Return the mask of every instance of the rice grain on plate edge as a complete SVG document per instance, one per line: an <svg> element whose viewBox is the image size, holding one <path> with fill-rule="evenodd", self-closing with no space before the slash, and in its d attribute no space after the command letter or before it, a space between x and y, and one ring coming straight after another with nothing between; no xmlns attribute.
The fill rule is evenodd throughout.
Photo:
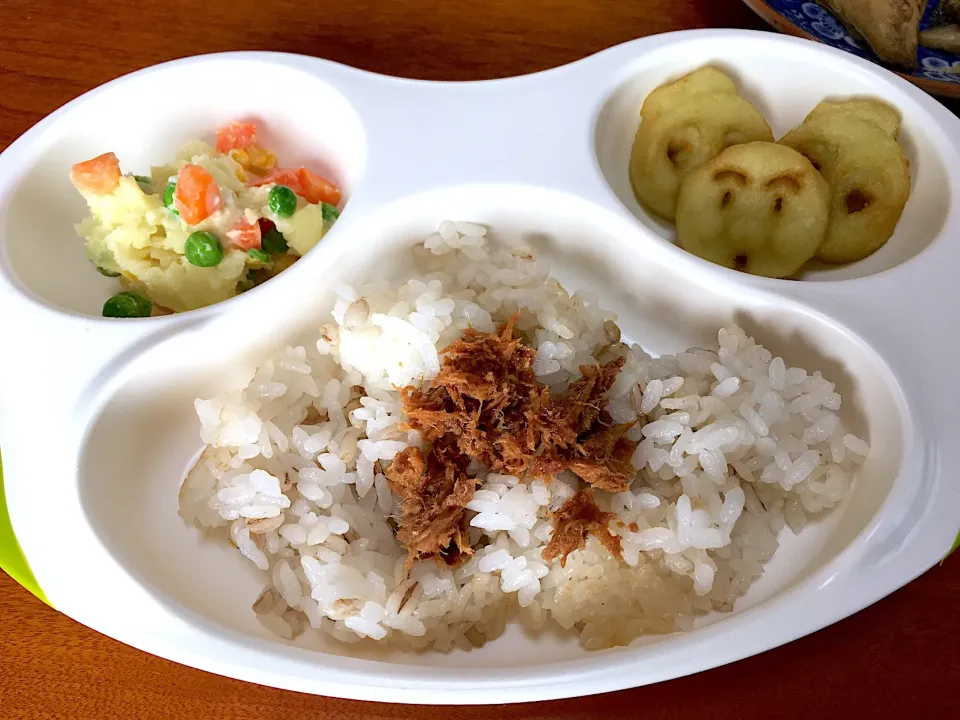
<svg viewBox="0 0 960 720"><path fill-rule="evenodd" d="M483 226L446 221L413 252L424 273L396 288L383 281L359 288L340 287L332 318L311 346L288 347L261 365L246 390L195 403L207 449L180 489L183 519L224 535L270 577L253 609L264 626L288 639L310 627L347 643L366 637L416 649L478 646L500 635L511 619L537 630L550 620L575 631L588 650L626 644L641 634L691 629L695 618L712 610L730 611L777 549L783 524L800 533L809 517L834 506L848 494L854 471L869 451L865 442L844 431L837 415L842 400L830 381L773 357L735 325L719 330L716 350L697 349L653 359L638 346L621 344L614 314L602 311L589 293L568 294L529 251L488 244ZM517 329L536 352L532 365L537 380L560 392L579 375L579 366L623 358L604 408L614 422L634 424L625 436L638 444L630 461L636 474L629 492L594 492L600 511L616 515L607 527L620 541L622 560L618 560L593 536L562 563L543 560L557 512L582 484L567 471L549 482L493 473L473 462L478 488L467 509L472 557L452 568L426 558L406 568L407 551L393 534L399 509L385 472L399 451L424 445L420 432L405 429L399 387L428 383L441 370L440 350L459 338L467 327L489 333L519 310Z"/></svg>

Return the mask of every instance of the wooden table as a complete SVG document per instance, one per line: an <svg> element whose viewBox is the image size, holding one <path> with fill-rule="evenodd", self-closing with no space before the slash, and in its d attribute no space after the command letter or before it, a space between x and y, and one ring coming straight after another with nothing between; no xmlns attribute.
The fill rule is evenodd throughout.
<svg viewBox="0 0 960 720"><path fill-rule="evenodd" d="M243 49L267 49L316 55L377 72L417 78L467 80L515 75L560 65L635 37L677 29L707 27L762 28L761 22L736 0L399 0L330 2L308 0L147 0L107 3L95 0L4 0L0 5L0 149L52 110L92 87L139 68L190 54ZM600 697L529 705L467 709L461 712L471 718L710 717L714 718L831 717L857 709L872 718L906 716L931 718L959 716L957 644L960 639L960 554L887 599L830 628L763 655L693 677ZM225 679L150 656L109 639L53 611L0 572L0 718L264 718L445 718L450 709L376 705L306 696Z"/></svg>

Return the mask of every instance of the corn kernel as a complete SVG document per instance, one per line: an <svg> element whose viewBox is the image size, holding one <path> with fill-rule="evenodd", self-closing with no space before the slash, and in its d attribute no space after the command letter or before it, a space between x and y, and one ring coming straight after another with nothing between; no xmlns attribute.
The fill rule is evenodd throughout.
<svg viewBox="0 0 960 720"><path fill-rule="evenodd" d="M274 154L257 146L252 146L248 149L249 157L249 164L244 167L261 175L274 167L276 163L276 159Z"/></svg>

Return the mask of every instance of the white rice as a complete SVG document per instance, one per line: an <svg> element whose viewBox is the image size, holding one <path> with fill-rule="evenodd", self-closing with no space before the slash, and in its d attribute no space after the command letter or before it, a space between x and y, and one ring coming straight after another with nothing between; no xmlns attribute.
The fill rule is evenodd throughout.
<svg viewBox="0 0 960 720"><path fill-rule="evenodd" d="M511 619L537 630L550 620L577 633L584 646L593 649L628 643L641 634L691 629L696 616L715 610L728 611L764 570L785 525L800 533L811 516L835 506L848 494L854 471L870 450L865 441L845 432L837 414L842 398L820 373L788 366L733 326L719 330L717 347L652 358L638 345L620 345L614 314L602 311L589 293L568 294L529 251L490 246L480 225L446 221L414 251L425 272L396 288L382 282L356 288L340 287L331 319L306 346L288 347L261 365L246 390L195 403L207 448L180 491L181 516L221 534L264 573L266 588L252 608L265 628L290 639L309 627L347 643L369 638L411 648L467 648L497 637ZM476 556L452 571L429 559L404 572L405 549L395 540L390 518L398 512L383 470L401 449L422 443L417 431L402 432L398 387L431 379L440 369L439 351L469 327L489 332L519 309L518 327L536 348L535 371L541 382L562 386L578 374L578 365L625 356L606 409L616 422L636 422L627 436L639 443L631 461L638 473L628 493L595 493L599 506L618 515L609 528L622 538L623 560L614 559L593 537L562 566L541 559L554 527L549 514L574 493L578 480L566 472L549 484L473 469L483 481L467 512Z"/></svg>

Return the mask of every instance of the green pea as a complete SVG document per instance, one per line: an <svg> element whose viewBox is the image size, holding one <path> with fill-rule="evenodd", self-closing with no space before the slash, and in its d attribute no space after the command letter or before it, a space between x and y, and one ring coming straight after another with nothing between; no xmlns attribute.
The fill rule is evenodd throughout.
<svg viewBox="0 0 960 720"><path fill-rule="evenodd" d="M97 270L101 275L112 278L120 276L120 273L99 266L95 266Z"/></svg>
<svg viewBox="0 0 960 720"><path fill-rule="evenodd" d="M322 216L324 221L330 223L338 219L339 213L338 209L333 205L329 203L323 202L321 207L322 211Z"/></svg>
<svg viewBox="0 0 960 720"><path fill-rule="evenodd" d="M198 231L191 234L187 239L185 245L185 255L188 262L194 266L203 267L214 267L220 263L224 255L223 248L219 239L212 233L205 231Z"/></svg>
<svg viewBox="0 0 960 720"><path fill-rule="evenodd" d="M102 313L103 317L122 318L130 318L149 317L152 310L152 303L146 298L136 292L126 291L113 296L104 303Z"/></svg>
<svg viewBox="0 0 960 720"><path fill-rule="evenodd" d="M253 260L261 263L265 264L270 262L270 256L265 252L261 249L256 248L252 248L247 251L248 257Z"/></svg>
<svg viewBox="0 0 960 720"><path fill-rule="evenodd" d="M174 196L176 188L176 184L172 182L166 185L163 194L163 203L172 213L179 216L179 212L174 208Z"/></svg>
<svg viewBox="0 0 960 720"><path fill-rule="evenodd" d="M297 205L297 197L293 190L288 187L281 185L276 185L270 190L268 198L268 205L271 211L280 217L289 217L296 211Z"/></svg>
<svg viewBox="0 0 960 720"><path fill-rule="evenodd" d="M280 231L273 227L262 236L261 243L261 249L268 254L278 254L285 253L288 249L288 244Z"/></svg>

